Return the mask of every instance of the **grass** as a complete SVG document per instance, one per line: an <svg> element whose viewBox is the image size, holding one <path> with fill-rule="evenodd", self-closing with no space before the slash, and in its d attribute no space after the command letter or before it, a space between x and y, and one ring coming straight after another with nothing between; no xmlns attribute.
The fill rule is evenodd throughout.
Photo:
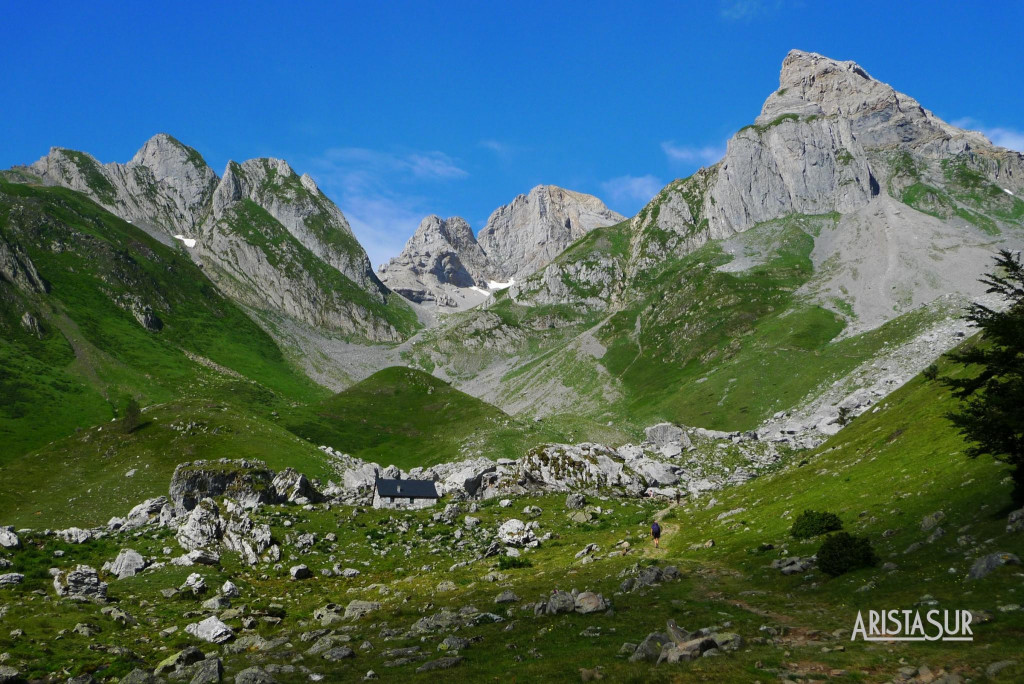
<svg viewBox="0 0 1024 684"><path fill-rule="evenodd" d="M297 408L285 414L284 423L291 431L316 445L328 445L340 451L383 465L393 464L405 469L428 466L475 456L518 458L539 442L565 440L572 429L561 422L540 425L511 417L493 406L455 389L445 382L417 369L390 366L336 395L313 405Z"/></svg>
<svg viewBox="0 0 1024 684"><path fill-rule="evenodd" d="M137 665L150 667L192 641L182 627L208 614L197 610L200 599L159 597L159 589L178 586L196 570L214 587L229 578L239 585L248 614L279 616L279 626L261 621L255 632L267 638L283 636L294 645L260 654L261 663L289 662L309 646L298 637L316 626L311 613L325 603L364 599L382 602L380 610L345 627L353 647L368 639L374 647L338 664L305 655L303 664L333 681L355 680L371 668L415 682L436 679L436 675L414 673L415 665L385 668L386 649L418 646L433 659L444 632L422 638L402 635L419 617L469 605L499 614L503 621L459 628L457 634L476 641L460 653L465 662L446 674L463 681L571 681L579 677L578 668L601 666L607 681L694 681L739 682L821 678L850 682L891 680L906 663L951 671L978 680L989 663L1016 658L1024 631L1024 612L999 608L1019 602L1019 569L1005 566L979 582L964 579L975 557L996 551L1024 553L1024 540L1003 531L1010 496L1005 467L985 459L967 460L963 443L944 416L954 403L942 386L918 377L814 451L797 454L774 474L673 507L663 518L662 549L650 549L647 528L661 502L589 498L602 510L593 524L569 522L563 494L517 498L508 510L493 500L478 503L476 531L430 519L435 510L409 512L264 506L254 517L269 524L276 540L308 532L318 536L309 552L287 551L280 567L242 568L234 554L224 553L220 568L164 568L110 584L109 594L118 607L141 619L139 628L122 629L91 604L54 603L47 568L87 563L98 568L128 543L146 556L163 557L161 546L176 547L167 530L154 530L127 540L113 537L75 546L37 535L23 535L26 549L12 554L13 571L26 573L26 583L4 592L9 611L0 620L0 648L27 678L43 676L58 663L72 672L117 677ZM831 579L818 571L786 577L768 566L775 557L813 554L822 540L794 541L788 533L795 515L806 509L836 511L848 531L869 538L884 562L896 562L896 571L867 567ZM993 621L976 626L973 644L867 643L849 638L858 609L913 609L921 600L936 600L939 608L991 611ZM717 624L742 636L746 644L737 652L677 665L634 664L617 655L623 642L637 643L671 618L688 630ZM525 568L459 551L457 534L481 536L511 517L536 520L540 532L556 535L523 555ZM557 589L596 590L613 601L611 613L535 617L528 604ZM684 577L651 590L617 593L622 576L651 563L678 565ZM943 510L945 536L905 554L912 543L923 542L922 517ZM88 641L72 633L55 640L52 635L83 621L103 629ZM221 652L228 677L251 664L250 656ZM319 576L337 560L362 572L356 579ZM290 582L286 568L300 561L315 571L313 580ZM129 637L138 659L102 650ZM590 564L582 564L574 555L589 542L601 547ZM523 601L502 607L493 598L505 588L514 591ZM1022 673L1019 665L1004 672L1002 681L1015 681ZM607 554L622 541L632 546L627 555ZM536 519L519 512L527 505L542 509ZM308 675L284 673L278 679L290 683ZM178 627L170 638L157 638L157 630ZM482 581L494 569L504 575L498 582ZM454 583L455 591L438 591L442 579ZM7 636L15 626L25 631L23 639ZM942 362L941 373L965 372ZM336 546L323 538L335 533ZM237 617L226 622L239 630Z"/></svg>
<svg viewBox="0 0 1024 684"><path fill-rule="evenodd" d="M162 244L71 190L0 183L0 239L19 246L50 285L49 294L27 293L0 281L0 356L5 362L0 377L0 464L73 431L114 417L129 395L137 398L143 406L199 393L267 414L278 404L319 399L326 393L289 364L275 342L238 307L218 293L187 256ZM129 310L132 296L151 306L164 325L158 333L143 328ZM25 310L41 321L46 334L39 340L19 324ZM222 371L210 375L203 363Z"/></svg>

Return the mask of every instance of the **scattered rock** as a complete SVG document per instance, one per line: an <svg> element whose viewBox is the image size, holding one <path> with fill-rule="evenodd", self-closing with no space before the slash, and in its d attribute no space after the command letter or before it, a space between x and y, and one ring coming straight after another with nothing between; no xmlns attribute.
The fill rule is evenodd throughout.
<svg viewBox="0 0 1024 684"><path fill-rule="evenodd" d="M144 558L137 552L129 548L121 550L117 557L111 564L109 568L110 573L117 576L118 579L123 579L134 576L139 572L145 568L147 564Z"/></svg>
<svg viewBox="0 0 1024 684"><path fill-rule="evenodd" d="M982 579L987 576L998 567L1005 565L1021 565L1020 559L1016 555L1006 552L999 552L984 556L976 560L969 571L968 578L974 580Z"/></svg>
<svg viewBox="0 0 1024 684"><path fill-rule="evenodd" d="M93 568L85 565L77 565L75 569L68 572L60 572L55 575L53 584L58 596L78 600L105 600L107 591L107 584L100 581L97 571Z"/></svg>
<svg viewBox="0 0 1024 684"><path fill-rule="evenodd" d="M290 575L293 580L304 580L312 577L313 575L309 568L304 563L290 568Z"/></svg>
<svg viewBox="0 0 1024 684"><path fill-rule="evenodd" d="M567 509L576 510L583 509L586 505L587 501L586 497L581 493L577 493L573 492L567 496L565 504Z"/></svg>
<svg viewBox="0 0 1024 684"><path fill-rule="evenodd" d="M234 632L216 616L212 616L198 623L193 623L186 626L185 631L195 637L211 643L222 644L234 638Z"/></svg>
<svg viewBox="0 0 1024 684"><path fill-rule="evenodd" d="M380 609L380 603L361 600L352 600L345 608L344 616L346 620L353 620L358 619L374 611Z"/></svg>
<svg viewBox="0 0 1024 684"><path fill-rule="evenodd" d="M0 547L11 549L18 549L21 545L19 537L15 532L13 526L0 526Z"/></svg>

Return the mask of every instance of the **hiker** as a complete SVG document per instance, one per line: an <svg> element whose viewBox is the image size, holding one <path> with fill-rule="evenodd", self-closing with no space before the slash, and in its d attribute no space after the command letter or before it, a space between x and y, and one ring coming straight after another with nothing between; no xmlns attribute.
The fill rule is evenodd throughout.
<svg viewBox="0 0 1024 684"><path fill-rule="evenodd" d="M654 521L651 526L651 535L654 541L655 548L660 548L660 539L661 529L659 523L656 521Z"/></svg>

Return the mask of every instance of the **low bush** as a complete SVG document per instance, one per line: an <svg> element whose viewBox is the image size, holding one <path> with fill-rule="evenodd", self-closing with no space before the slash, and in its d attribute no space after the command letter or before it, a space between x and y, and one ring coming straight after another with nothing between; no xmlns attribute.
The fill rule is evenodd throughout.
<svg viewBox="0 0 1024 684"><path fill-rule="evenodd" d="M819 512L811 510L806 510L795 519L790 531L792 537L798 539L809 539L830 532L842 529L842 522L836 514L828 512Z"/></svg>
<svg viewBox="0 0 1024 684"><path fill-rule="evenodd" d="M869 540L865 537L858 537L845 532L838 532L826 538L817 554L818 567L826 574L834 577L853 570L877 565L879 559Z"/></svg>
<svg viewBox="0 0 1024 684"><path fill-rule="evenodd" d="M532 562L524 557L500 556L498 566L500 570L504 570L520 568L527 568L532 567Z"/></svg>

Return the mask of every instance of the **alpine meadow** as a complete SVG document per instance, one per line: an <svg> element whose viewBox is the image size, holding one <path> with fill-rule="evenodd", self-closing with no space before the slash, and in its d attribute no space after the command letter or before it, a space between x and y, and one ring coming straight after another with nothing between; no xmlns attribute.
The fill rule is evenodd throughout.
<svg viewBox="0 0 1024 684"><path fill-rule="evenodd" d="M763 103L719 150L664 149L695 166L684 178L631 185L637 205L630 208L609 184L578 183L607 197L551 184L587 174L513 173L543 142L471 144L516 183L484 221L464 191L465 217L416 213L431 183L462 182L479 168L459 157L395 147L386 155L348 142L344 126L293 125L334 150L323 158L225 160L220 114L196 99L197 141L158 131L126 162L56 145L0 170L0 682L427 682L939 682L1024 681L1024 498L1024 265L1024 154L962 119L951 122L869 73L878 45L849 62L798 49L778 51L779 78L753 86ZM366 98L352 79L351 110L401 108L400 100ZM405 231L379 266L383 228L396 215ZM590 85L572 83L574 106L601 111ZM530 116L561 116L561 99L538 95ZM258 96L238 85L236 117L278 116L241 105ZM266 87L287 98L285 66L267 72ZM601 134L628 141L642 114ZM282 148L269 139L252 137L247 157ZM428 55L408 66L441 85ZM443 124L425 114L422 135ZM484 106L470 97L449 107Z"/></svg>

